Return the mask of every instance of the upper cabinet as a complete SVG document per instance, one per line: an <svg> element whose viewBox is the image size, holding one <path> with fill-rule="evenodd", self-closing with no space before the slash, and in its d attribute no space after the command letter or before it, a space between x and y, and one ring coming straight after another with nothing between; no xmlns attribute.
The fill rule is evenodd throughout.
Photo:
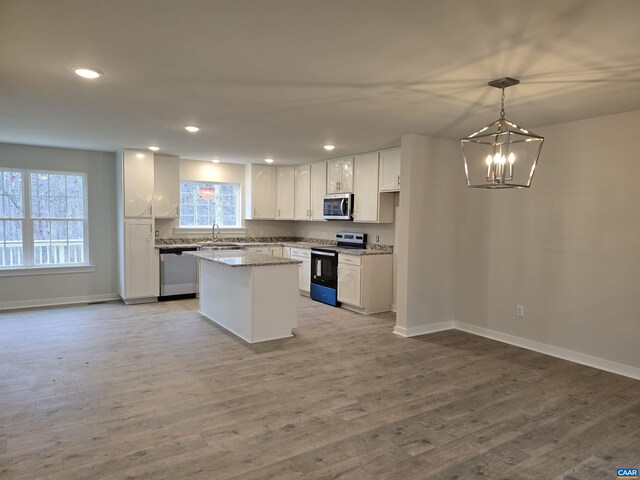
<svg viewBox="0 0 640 480"><path fill-rule="evenodd" d="M310 196L310 213L311 220L324 220L323 209L324 197L326 193L327 179L327 162L319 162L310 164L311 175Z"/></svg>
<svg viewBox="0 0 640 480"><path fill-rule="evenodd" d="M378 189L379 179L379 152L356 156L354 162L354 208L353 217L355 222L376 223L392 223L393 219L394 201L393 194L385 193L380 193Z"/></svg>
<svg viewBox="0 0 640 480"><path fill-rule="evenodd" d="M122 169L122 186L124 210L124 217L149 218L153 216L154 178L154 154L150 152L130 150L124 150L122 153L122 164L118 167Z"/></svg>
<svg viewBox="0 0 640 480"><path fill-rule="evenodd" d="M282 220L290 220L294 219L294 171L297 172L297 167L289 166L277 166L276 171L276 218ZM296 182L297 180L297 173L296 175Z"/></svg>
<svg viewBox="0 0 640 480"><path fill-rule="evenodd" d="M353 190L353 169L354 161L353 157L347 157L343 158L330 160L327 163L327 194L346 193L351 193Z"/></svg>
<svg viewBox="0 0 640 480"><path fill-rule="evenodd" d="M391 192L400 190L400 148L393 149L387 150L380 152L380 163L379 186L379 190L382 192Z"/></svg>
<svg viewBox="0 0 640 480"><path fill-rule="evenodd" d="M180 180L179 157L174 156L154 154L154 206L153 210L156 218L177 218L179 215L179 200Z"/></svg>
<svg viewBox="0 0 640 480"><path fill-rule="evenodd" d="M310 203L311 193L311 164L306 164L304 165L299 165L295 167L295 220L311 220L311 207Z"/></svg>
<svg viewBox="0 0 640 480"><path fill-rule="evenodd" d="M245 217L247 220L258 219L276 219L276 169L272 166L252 164L245 166Z"/></svg>

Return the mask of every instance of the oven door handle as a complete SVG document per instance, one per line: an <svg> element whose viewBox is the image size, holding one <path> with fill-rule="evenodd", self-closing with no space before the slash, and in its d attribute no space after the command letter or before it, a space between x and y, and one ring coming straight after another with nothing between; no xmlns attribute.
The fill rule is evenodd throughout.
<svg viewBox="0 0 640 480"><path fill-rule="evenodd" d="M338 253L330 252L326 252L312 251L312 255L329 256L333 257L338 255L336 254Z"/></svg>

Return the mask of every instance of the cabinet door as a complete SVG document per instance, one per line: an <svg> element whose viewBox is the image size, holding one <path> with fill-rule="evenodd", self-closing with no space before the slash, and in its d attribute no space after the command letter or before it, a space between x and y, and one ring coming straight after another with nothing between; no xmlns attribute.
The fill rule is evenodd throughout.
<svg viewBox="0 0 640 480"><path fill-rule="evenodd" d="M361 308L361 267L353 266L342 264L338 264L338 301Z"/></svg>
<svg viewBox="0 0 640 480"><path fill-rule="evenodd" d="M179 192L180 184L179 157L164 155L154 155L154 216L157 218L177 218L179 215Z"/></svg>
<svg viewBox="0 0 640 480"><path fill-rule="evenodd" d="M247 247L246 250L251 253L270 254L271 254L271 250L268 246L265 246L261 247Z"/></svg>
<svg viewBox="0 0 640 480"><path fill-rule="evenodd" d="M400 149L393 149L380 152L380 166L379 189L381 191L399 191L400 187Z"/></svg>
<svg viewBox="0 0 640 480"><path fill-rule="evenodd" d="M149 152L125 150L123 154L123 176L124 212L126 217L152 217L153 211L154 175L154 154Z"/></svg>
<svg viewBox="0 0 640 480"><path fill-rule="evenodd" d="M274 219L276 216L276 198L275 194L276 178L275 168L270 166L258 165L250 165L251 173L250 202L252 213L246 218L261 219Z"/></svg>
<svg viewBox="0 0 640 480"><path fill-rule="evenodd" d="M283 248L282 246L282 257L287 258L291 258L291 247L284 246Z"/></svg>
<svg viewBox="0 0 640 480"><path fill-rule="evenodd" d="M295 220L309 220L310 216L310 198L311 166L308 164L295 167Z"/></svg>
<svg viewBox="0 0 640 480"><path fill-rule="evenodd" d="M326 192L327 180L327 162L319 162L311 164L310 173L311 182L310 191L310 200L311 220L324 220L323 213L323 203Z"/></svg>
<svg viewBox="0 0 640 480"><path fill-rule="evenodd" d="M124 253L125 263L125 286L124 290L126 298L139 298L157 296L159 285L155 281L156 277L155 273L159 267L154 254L154 243L153 224L152 220L125 220L125 249Z"/></svg>
<svg viewBox="0 0 640 480"><path fill-rule="evenodd" d="M294 218L294 166L280 166L276 168L276 206L277 210L276 215L276 219L286 219L290 220Z"/></svg>
<svg viewBox="0 0 640 480"><path fill-rule="evenodd" d="M283 247L281 246L271 246L270 248L269 246L270 253L272 256L283 257Z"/></svg>
<svg viewBox="0 0 640 480"><path fill-rule="evenodd" d="M354 220L364 222L378 222L378 204L379 200L378 181L378 153L355 156L354 192Z"/></svg>
<svg viewBox="0 0 640 480"><path fill-rule="evenodd" d="M353 158L346 158L342 159L340 163L341 177L339 188L340 193L348 193L353 192L354 161Z"/></svg>
<svg viewBox="0 0 640 480"><path fill-rule="evenodd" d="M341 160L329 160L327 163L327 187L326 185L327 194L332 194L339 193L339 184L341 180Z"/></svg>

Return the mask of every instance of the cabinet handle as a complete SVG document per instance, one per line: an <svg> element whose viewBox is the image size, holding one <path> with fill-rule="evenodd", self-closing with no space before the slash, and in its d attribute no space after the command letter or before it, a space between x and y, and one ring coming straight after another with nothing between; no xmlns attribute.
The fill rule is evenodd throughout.
<svg viewBox="0 0 640 480"><path fill-rule="evenodd" d="M398 175L397 180L397 185L400 186L400 175Z"/></svg>
<svg viewBox="0 0 640 480"><path fill-rule="evenodd" d="M280 217L281 213L280 215L280 209L278 209L277 212L278 217Z"/></svg>

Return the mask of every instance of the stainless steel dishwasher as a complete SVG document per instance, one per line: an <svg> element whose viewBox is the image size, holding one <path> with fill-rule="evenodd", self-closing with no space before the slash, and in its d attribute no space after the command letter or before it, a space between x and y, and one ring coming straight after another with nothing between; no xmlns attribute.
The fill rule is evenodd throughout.
<svg viewBox="0 0 640 480"><path fill-rule="evenodd" d="M168 300L182 298L195 298L197 291L197 258L191 255L184 255L183 252L192 251L197 251L198 247L182 247L168 246L160 248L160 295L159 300Z"/></svg>

